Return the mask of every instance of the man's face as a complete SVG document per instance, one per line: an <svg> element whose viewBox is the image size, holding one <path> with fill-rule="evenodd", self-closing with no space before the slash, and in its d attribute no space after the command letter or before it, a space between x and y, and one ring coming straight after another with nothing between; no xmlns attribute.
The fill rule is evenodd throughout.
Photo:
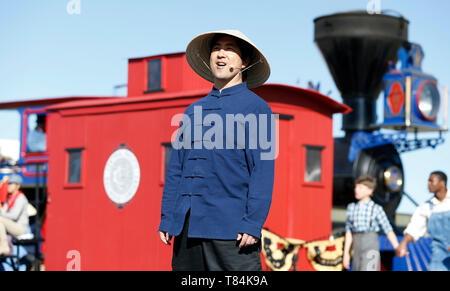
<svg viewBox="0 0 450 291"><path fill-rule="evenodd" d="M439 179L439 177L435 175L430 175L428 182L428 188L431 193L435 193L439 191L441 187L441 184L439 183L443 182Z"/></svg>
<svg viewBox="0 0 450 291"><path fill-rule="evenodd" d="M235 38L229 36L225 36L220 38L213 44L210 56L210 64L211 70L215 78L221 80L231 80L238 74L241 69L246 68L241 58L241 52Z"/></svg>
<svg viewBox="0 0 450 291"><path fill-rule="evenodd" d="M20 185L13 183L9 183L11 184L8 184L7 190L9 194L12 194L18 191L20 187Z"/></svg>
<svg viewBox="0 0 450 291"><path fill-rule="evenodd" d="M363 184L356 184L354 192L355 196L356 199L359 200L370 197L372 195L373 191L374 190L370 188Z"/></svg>

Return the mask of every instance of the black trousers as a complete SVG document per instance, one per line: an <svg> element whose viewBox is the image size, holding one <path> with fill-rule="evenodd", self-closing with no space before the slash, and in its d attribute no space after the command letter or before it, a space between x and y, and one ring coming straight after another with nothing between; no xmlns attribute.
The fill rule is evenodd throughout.
<svg viewBox="0 0 450 291"><path fill-rule="evenodd" d="M189 212L186 216L184 226L180 235L175 237L173 249L172 266L173 271L262 271L261 259L260 255L261 249L261 242L260 240L254 245L239 248L240 241L234 240L225 240L194 238L188 238Z"/></svg>

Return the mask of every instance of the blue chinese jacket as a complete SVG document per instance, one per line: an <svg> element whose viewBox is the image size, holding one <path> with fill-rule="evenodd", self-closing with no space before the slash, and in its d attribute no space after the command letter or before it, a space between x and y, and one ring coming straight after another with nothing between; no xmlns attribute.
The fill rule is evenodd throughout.
<svg viewBox="0 0 450 291"><path fill-rule="evenodd" d="M190 210L188 237L213 239L236 240L238 233L247 233L259 238L261 237L261 229L267 217L271 203L274 179L274 158L262 158L262 153L275 152L275 124L270 107L264 100L249 90L245 82L219 91L213 88L207 96L193 103L185 110L183 119L178 130L177 141L184 141L183 146L178 145L173 147L166 174L162 200L160 231L167 231L169 235L176 236L181 233L188 210ZM235 116L234 125L227 121L228 116ZM273 144L268 148L267 140Z"/></svg>

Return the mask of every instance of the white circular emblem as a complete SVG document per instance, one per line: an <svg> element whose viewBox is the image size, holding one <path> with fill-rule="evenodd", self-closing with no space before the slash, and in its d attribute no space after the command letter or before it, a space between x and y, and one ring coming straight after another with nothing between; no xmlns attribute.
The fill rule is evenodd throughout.
<svg viewBox="0 0 450 291"><path fill-rule="evenodd" d="M133 152L125 148L120 148L112 153L107 162L104 171L104 186L106 193L110 200L116 204L121 208L133 198L137 191L140 181L140 170L139 163Z"/></svg>

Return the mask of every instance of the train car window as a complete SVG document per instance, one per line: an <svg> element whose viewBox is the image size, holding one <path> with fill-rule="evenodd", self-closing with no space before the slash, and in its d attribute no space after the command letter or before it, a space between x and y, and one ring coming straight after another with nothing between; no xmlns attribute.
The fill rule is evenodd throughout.
<svg viewBox="0 0 450 291"><path fill-rule="evenodd" d="M68 153L68 184L80 184L81 182L81 174L82 158L82 154L83 148L79 148L75 149L65 149Z"/></svg>
<svg viewBox="0 0 450 291"><path fill-rule="evenodd" d="M27 143L27 153L41 153L46 152L46 116L43 114L28 114L28 125L27 129L28 131L26 145Z"/></svg>
<svg viewBox="0 0 450 291"><path fill-rule="evenodd" d="M305 145L306 151L306 164L304 180L306 182L321 182L322 166L322 152L324 148L325 147L317 146L313 146Z"/></svg>
<svg viewBox="0 0 450 291"><path fill-rule="evenodd" d="M161 59L155 59L153 60L149 60L148 63L148 77L147 92L161 91L162 90L161 79L162 81L161 66Z"/></svg>

